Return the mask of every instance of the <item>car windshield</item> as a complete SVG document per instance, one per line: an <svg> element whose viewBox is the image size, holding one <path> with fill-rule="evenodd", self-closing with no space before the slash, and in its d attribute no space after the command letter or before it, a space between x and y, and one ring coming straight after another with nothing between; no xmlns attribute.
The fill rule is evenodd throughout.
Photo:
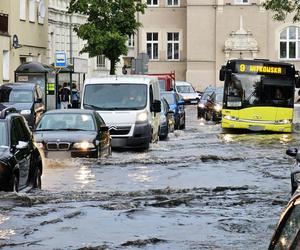
<svg viewBox="0 0 300 250"><path fill-rule="evenodd" d="M181 93L195 93L195 91L191 85L181 85L183 86L177 85L176 87L178 92Z"/></svg>
<svg viewBox="0 0 300 250"><path fill-rule="evenodd" d="M204 92L201 98L201 100L207 100L208 98L212 93L212 91L208 91L210 92Z"/></svg>
<svg viewBox="0 0 300 250"><path fill-rule="evenodd" d="M78 130L95 131L95 127L94 120L91 114L86 114L74 113L70 114L62 113L58 113L56 114L45 114L40 121L37 126L36 131L49 130Z"/></svg>
<svg viewBox="0 0 300 250"><path fill-rule="evenodd" d="M171 93L163 93L161 94L163 98L164 97L167 101L169 105L175 104L175 98L173 94Z"/></svg>
<svg viewBox="0 0 300 250"><path fill-rule="evenodd" d="M147 84L89 84L91 85L86 85L83 103L84 108L88 109L111 110L130 110L135 109L137 110L145 108L147 104Z"/></svg>
<svg viewBox="0 0 300 250"><path fill-rule="evenodd" d="M293 105L294 91L294 83L292 79L278 77L274 78L261 75L237 74L232 74L231 79L224 84L226 84L225 91L225 102L228 107L255 106L280 106L284 107Z"/></svg>
<svg viewBox="0 0 300 250"><path fill-rule="evenodd" d="M10 87L5 86L5 87L0 88L0 102L3 103L28 103L33 102L33 94L31 90L18 89L14 89Z"/></svg>
<svg viewBox="0 0 300 250"><path fill-rule="evenodd" d="M7 138L6 124L4 122L0 122L0 148L4 146L7 146L8 145Z"/></svg>

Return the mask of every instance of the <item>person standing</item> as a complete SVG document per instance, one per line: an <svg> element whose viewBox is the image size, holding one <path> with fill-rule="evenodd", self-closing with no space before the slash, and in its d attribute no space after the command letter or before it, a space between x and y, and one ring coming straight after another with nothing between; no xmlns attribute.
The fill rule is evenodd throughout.
<svg viewBox="0 0 300 250"><path fill-rule="evenodd" d="M73 83L72 86L71 95L72 93L72 108L79 108L79 92L77 88L76 83Z"/></svg>
<svg viewBox="0 0 300 250"><path fill-rule="evenodd" d="M68 105L70 104L70 98L71 92L67 85L67 82L65 82L64 81L63 86L60 92L61 109L68 109Z"/></svg>

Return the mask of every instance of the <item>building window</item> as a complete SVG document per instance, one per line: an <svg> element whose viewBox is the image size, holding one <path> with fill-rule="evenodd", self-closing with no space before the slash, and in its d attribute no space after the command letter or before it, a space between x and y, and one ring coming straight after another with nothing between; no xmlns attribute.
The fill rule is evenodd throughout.
<svg viewBox="0 0 300 250"><path fill-rule="evenodd" d="M19 0L20 6L20 14L19 12L20 16L21 21L22 20L26 20L26 0Z"/></svg>
<svg viewBox="0 0 300 250"><path fill-rule="evenodd" d="M173 32L175 33L167 33L167 59L170 60L179 60L179 33L177 32Z"/></svg>
<svg viewBox="0 0 300 250"><path fill-rule="evenodd" d="M106 67L105 60L106 62L105 57L104 55L99 55L98 57L97 55L96 62L96 68L104 68Z"/></svg>
<svg viewBox="0 0 300 250"><path fill-rule="evenodd" d="M9 80L9 51L5 50L3 50L3 80Z"/></svg>
<svg viewBox="0 0 300 250"><path fill-rule="evenodd" d="M280 32L280 52L279 58L282 59L300 59L300 28L293 26L291 26L286 28Z"/></svg>
<svg viewBox="0 0 300 250"><path fill-rule="evenodd" d="M128 46L129 47L134 47L135 43L134 45L134 34L131 34L128 38L128 44L127 42Z"/></svg>
<svg viewBox="0 0 300 250"><path fill-rule="evenodd" d="M152 6L158 6L159 2L158 1L160 0L147 0L147 5Z"/></svg>
<svg viewBox="0 0 300 250"><path fill-rule="evenodd" d="M35 22L35 14L36 16L35 7L35 0L29 0L29 21L31 22Z"/></svg>
<svg viewBox="0 0 300 250"><path fill-rule="evenodd" d="M154 33L147 33L147 43L146 45L147 49L147 53L149 57L150 60L157 60L158 58L158 33L156 32Z"/></svg>
<svg viewBox="0 0 300 250"><path fill-rule="evenodd" d="M0 33L3 34L8 34L8 16L9 15L5 14L0 13Z"/></svg>
<svg viewBox="0 0 300 250"><path fill-rule="evenodd" d="M235 4L249 4L249 1L251 0L235 0Z"/></svg>
<svg viewBox="0 0 300 250"><path fill-rule="evenodd" d="M179 0L167 0L167 5L170 6L179 6Z"/></svg>

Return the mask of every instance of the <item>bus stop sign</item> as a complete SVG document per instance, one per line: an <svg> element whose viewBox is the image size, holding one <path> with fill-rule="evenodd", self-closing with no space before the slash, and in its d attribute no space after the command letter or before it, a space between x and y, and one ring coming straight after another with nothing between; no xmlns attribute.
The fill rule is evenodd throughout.
<svg viewBox="0 0 300 250"><path fill-rule="evenodd" d="M55 55L55 67L62 68L67 67L66 53L64 52L56 52Z"/></svg>

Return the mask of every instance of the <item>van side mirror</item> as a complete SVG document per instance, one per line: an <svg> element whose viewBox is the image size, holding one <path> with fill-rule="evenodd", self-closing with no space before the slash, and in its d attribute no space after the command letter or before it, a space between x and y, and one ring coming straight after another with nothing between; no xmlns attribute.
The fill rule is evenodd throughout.
<svg viewBox="0 0 300 250"><path fill-rule="evenodd" d="M151 106L151 112L153 112L157 113L161 112L161 102L158 100L154 100Z"/></svg>
<svg viewBox="0 0 300 250"><path fill-rule="evenodd" d="M290 148L286 150L286 154L290 156L295 157L296 156L298 151L297 148Z"/></svg>

